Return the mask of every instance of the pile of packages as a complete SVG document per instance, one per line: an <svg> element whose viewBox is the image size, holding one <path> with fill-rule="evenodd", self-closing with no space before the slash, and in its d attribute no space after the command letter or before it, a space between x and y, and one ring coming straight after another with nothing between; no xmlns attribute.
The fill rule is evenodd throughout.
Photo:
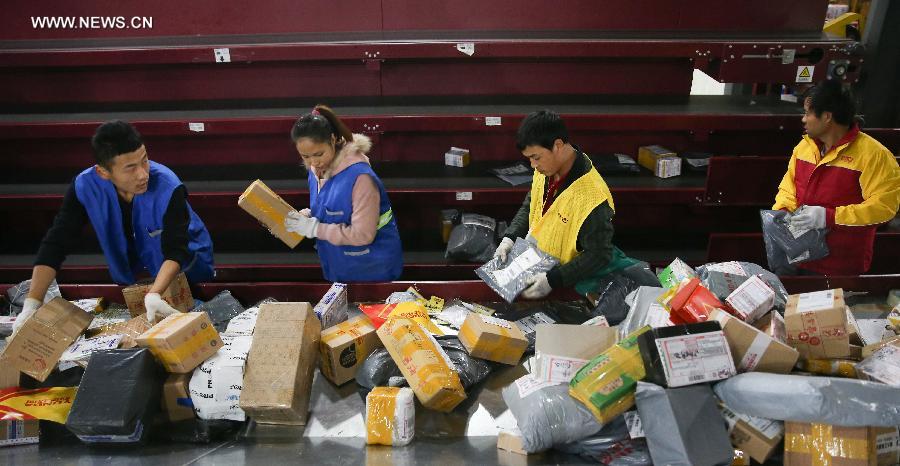
<svg viewBox="0 0 900 466"><path fill-rule="evenodd" d="M164 297L183 312L149 323L141 306L146 287L124 288L125 308L100 299L72 302L54 296L9 339L0 357L0 443L36 442L46 423L62 424L69 433L88 444L138 443L153 438L200 443L249 423L304 426L308 421L314 371L336 386L355 382L363 398L366 443L399 447L415 441L417 409L420 416L464 410L480 384L500 368L522 365L528 372L501 390L509 413L497 438L501 454L528 455L554 449L609 464L729 465L782 460L784 464L888 465L900 462L900 307L887 314L884 303L865 304L855 318L840 288L789 296L777 276L753 263L733 262L710 264L694 269L677 259L658 274L656 286L638 286L622 299L628 312L615 327L602 314L578 324L564 323L548 304L512 317L481 304L420 294L415 287L388 295L383 303L351 304L345 284L334 283L317 305L266 300L246 309L227 292L196 306L185 281L177 280ZM514 299L521 274L549 265L540 257L512 265L535 249L521 239L506 262L481 272Z"/></svg>

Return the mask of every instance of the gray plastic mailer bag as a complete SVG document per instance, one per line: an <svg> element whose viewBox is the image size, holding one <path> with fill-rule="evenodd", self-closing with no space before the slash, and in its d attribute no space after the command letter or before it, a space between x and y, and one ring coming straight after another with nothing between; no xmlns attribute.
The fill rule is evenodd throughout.
<svg viewBox="0 0 900 466"><path fill-rule="evenodd" d="M491 259L497 246L495 240L497 223L495 219L477 214L463 214L460 225L455 225L450 234L445 256L452 259L482 263Z"/></svg>
<svg viewBox="0 0 900 466"><path fill-rule="evenodd" d="M644 326L649 325L654 328L671 325L669 318L669 313L656 301L666 290L660 287L641 286L626 297L625 301L630 307L629 311L625 319L619 324L618 331L621 339L640 328Z"/></svg>
<svg viewBox="0 0 900 466"><path fill-rule="evenodd" d="M607 466L653 466L647 444L644 438L631 439L628 427L623 416L618 416L604 427L596 434L581 440L555 447L556 450L581 456Z"/></svg>
<svg viewBox="0 0 900 466"><path fill-rule="evenodd" d="M716 385L715 394L733 411L747 415L776 420L828 424L846 426L874 426L887 427L900 425L900 388L878 383L845 378L819 377L748 372L731 378Z"/></svg>
<svg viewBox="0 0 900 466"><path fill-rule="evenodd" d="M677 466L706 466L731 465L734 457L734 451L726 428L726 424L718 408L712 389L706 384L666 389L654 384L638 382L636 393L636 403L653 462L658 465Z"/></svg>
<svg viewBox="0 0 900 466"><path fill-rule="evenodd" d="M517 238L504 263L496 256L475 271L477 275L506 301L510 303L527 287L526 283L527 279L540 273L546 272L558 264L558 260L538 248L532 239Z"/></svg>
<svg viewBox="0 0 900 466"><path fill-rule="evenodd" d="M569 395L567 384L552 384L534 379L531 375L525 375L502 390L503 399L516 419L523 441L523 448L529 453L544 451L558 445L579 441L598 432L602 427L587 408Z"/></svg>
<svg viewBox="0 0 900 466"><path fill-rule="evenodd" d="M824 258L830 254L826 243L827 229L798 230L790 226L791 213L783 211L761 210L760 213L764 240L770 269L774 272L779 274L789 272L794 265L804 262Z"/></svg>
<svg viewBox="0 0 900 466"><path fill-rule="evenodd" d="M220 333L225 331L230 320L246 310L232 295L229 290L223 290L210 300L194 308L192 312L206 312L210 318L215 329Z"/></svg>

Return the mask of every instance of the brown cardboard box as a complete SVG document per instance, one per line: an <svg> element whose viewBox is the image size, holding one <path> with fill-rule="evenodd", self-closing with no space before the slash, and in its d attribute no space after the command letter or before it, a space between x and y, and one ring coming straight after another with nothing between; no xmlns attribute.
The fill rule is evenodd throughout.
<svg viewBox="0 0 900 466"><path fill-rule="evenodd" d="M786 333L784 318L778 311L772 311L765 315L755 322L754 321L753 326L774 339L783 343L786 343L787 334Z"/></svg>
<svg viewBox="0 0 900 466"><path fill-rule="evenodd" d="M17 445L34 444L39 442L39 420L27 420L23 421L13 420L0 421L0 447L4 447Z"/></svg>
<svg viewBox="0 0 900 466"><path fill-rule="evenodd" d="M497 448L503 450L522 455L528 455L523 446L523 440L520 432L512 431L502 430L498 433L497 440Z"/></svg>
<svg viewBox="0 0 900 466"><path fill-rule="evenodd" d="M490 316L481 315L473 312L468 315L460 329L458 337L462 344L472 357L513 365L518 364L528 345L528 339L515 323Z"/></svg>
<svg viewBox="0 0 900 466"><path fill-rule="evenodd" d="M860 337L858 326L855 318L852 312L850 307L846 307L847 323L847 331L849 340L852 345L865 346Z"/></svg>
<svg viewBox="0 0 900 466"><path fill-rule="evenodd" d="M878 466L895 466L900 464L900 432L897 427L873 427L876 445L877 463Z"/></svg>
<svg viewBox="0 0 900 466"><path fill-rule="evenodd" d="M354 378L358 369L369 355L377 348L382 346L374 328L367 316L361 315L348 320L321 332L320 343L320 367L322 374L334 384L339 385L346 383Z"/></svg>
<svg viewBox="0 0 900 466"><path fill-rule="evenodd" d="M265 303L260 308L246 365L239 405L252 419L259 423L303 425L307 422L309 403L321 332L321 325L310 304L305 302Z"/></svg>
<svg viewBox="0 0 900 466"><path fill-rule="evenodd" d="M467 398L456 370L450 359L430 333L424 329L412 319L399 317L401 318L390 318L377 330L377 334L422 404L427 408L443 412L449 412Z"/></svg>
<svg viewBox="0 0 900 466"><path fill-rule="evenodd" d="M171 373L187 373L192 371L204 361L213 355L223 346L223 342L205 312L176 313L168 316L136 339L137 344L142 347L149 348L158 361Z"/></svg>
<svg viewBox="0 0 900 466"><path fill-rule="evenodd" d="M5 358L0 358L0 391L7 388L16 387L20 386L20 371L6 360Z"/></svg>
<svg viewBox="0 0 900 466"><path fill-rule="evenodd" d="M783 422L742 415L734 412L722 405L721 409L728 426L729 434L733 445L746 453L753 459L760 463L767 461L779 446L784 436L785 431Z"/></svg>
<svg viewBox="0 0 900 466"><path fill-rule="evenodd" d="M43 382L55 367L63 353L85 330L94 317L63 298L55 298L40 307L9 341L0 357L17 369L39 381Z"/></svg>
<svg viewBox="0 0 900 466"><path fill-rule="evenodd" d="M170 374L163 386L163 392L162 409L169 421L174 422L191 419L195 417L191 401L189 389L189 385L191 374Z"/></svg>
<svg viewBox="0 0 900 466"><path fill-rule="evenodd" d="M578 370L588 362L616 344L618 340L618 332L615 328L562 324L541 324L536 327L535 354L535 364L531 371L535 378L554 383L568 383Z"/></svg>
<svg viewBox="0 0 900 466"><path fill-rule="evenodd" d="M138 344L134 340L154 326L147 322L146 315L141 315L124 322L119 322L105 326L94 332L89 332L90 337L95 337L107 335L121 334L123 337L119 344L119 348L126 349L134 348Z"/></svg>
<svg viewBox="0 0 900 466"><path fill-rule="evenodd" d="M885 340L881 342L871 345L866 346L861 349L859 359L861 360L869 357L875 352L887 345L892 345L900 347L900 335L891 339Z"/></svg>
<svg viewBox="0 0 900 466"><path fill-rule="evenodd" d="M785 441L784 464L788 466L814 466L822 464L831 464L845 466L876 466L889 463L880 463L876 448L876 444L879 434L883 435L887 433L887 429L868 427L848 427L792 422L785 422ZM881 457L888 459L887 453Z"/></svg>
<svg viewBox="0 0 900 466"><path fill-rule="evenodd" d="M835 359L849 357L850 351L846 312L842 288L789 296L784 316L788 343L800 352L801 357L808 359Z"/></svg>
<svg viewBox="0 0 900 466"><path fill-rule="evenodd" d="M638 158L638 164L652 171L657 177L666 178L680 175L681 171L681 159L673 152L663 147L655 145L643 146L639 147Z"/></svg>
<svg viewBox="0 0 900 466"><path fill-rule="evenodd" d="M189 284L184 273L179 273L176 277L170 284L166 291L160 294L163 299L174 308L181 312L187 312L194 307L194 301ZM137 284L126 287L122 289L123 297L131 315L135 317L142 315L146 315L146 309L144 305L144 299L153 284Z"/></svg>
<svg viewBox="0 0 900 466"><path fill-rule="evenodd" d="M783 343L776 340L761 331L720 309L714 309L710 315L710 320L717 320L721 324L733 356L738 372L753 371L787 374L791 372L799 357L799 352Z"/></svg>
<svg viewBox="0 0 900 466"><path fill-rule="evenodd" d="M285 230L284 221L289 213L296 210L260 180L256 180L249 186L239 198L237 205L255 218L268 229L271 234L278 238L291 248L295 247L305 238L301 235Z"/></svg>

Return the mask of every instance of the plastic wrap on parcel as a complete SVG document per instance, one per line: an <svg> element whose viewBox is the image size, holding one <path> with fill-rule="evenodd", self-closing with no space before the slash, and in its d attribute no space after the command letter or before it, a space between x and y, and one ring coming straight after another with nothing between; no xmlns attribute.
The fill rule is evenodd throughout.
<svg viewBox="0 0 900 466"><path fill-rule="evenodd" d="M654 464L673 466L724 466L731 465L734 458L734 451L726 428L726 424L719 410L712 389L706 384L686 387L665 389L652 383L638 382L635 399L642 425Z"/></svg>
<svg viewBox="0 0 900 466"><path fill-rule="evenodd" d="M856 365L856 371L861 379L875 381L900 388L900 346L894 345L886 345Z"/></svg>
<svg viewBox="0 0 900 466"><path fill-rule="evenodd" d="M830 254L826 243L827 229L795 230L790 225L791 213L783 211L761 210L762 227L769 269L778 274L787 274L792 272L795 265L799 263L824 258Z"/></svg>
<svg viewBox="0 0 900 466"><path fill-rule="evenodd" d="M456 368L434 337L413 320L406 318L390 318L378 329L377 334L415 393L420 402L427 408L443 412L449 412L467 398Z"/></svg>
<svg viewBox="0 0 900 466"><path fill-rule="evenodd" d="M415 412L414 395L411 389L407 388L387 387L376 387L366 396L366 444L373 445L404 446L412 442L415 431Z"/></svg>
<svg viewBox="0 0 900 466"><path fill-rule="evenodd" d="M142 441L156 414L160 411L162 387L166 375L147 348L121 350L102 350L93 353L78 389L65 426L86 443L133 443Z"/></svg>
<svg viewBox="0 0 900 466"><path fill-rule="evenodd" d="M630 309L626 317L618 326L619 334L620 338L624 338L629 334L643 327L648 325L653 328L673 325L670 319L669 312L658 303L657 299L665 292L665 288L645 286L641 286L627 296L625 301L629 304Z"/></svg>
<svg viewBox="0 0 900 466"><path fill-rule="evenodd" d="M476 270L476 274L506 301L510 304L527 287L526 283L527 279L542 272L546 272L558 264L558 260L542 251L530 240L517 238L504 263L498 258L493 258Z"/></svg>
<svg viewBox="0 0 900 466"><path fill-rule="evenodd" d="M638 346L638 337L651 329L647 325L628 335L618 343L584 365L572 379L569 385L569 394L587 407L601 423L607 423L634 405L634 390L638 381L644 378L646 374Z"/></svg>
<svg viewBox="0 0 900 466"><path fill-rule="evenodd" d="M555 449L563 452L580 456L608 466L653 466L645 438L632 439L629 434L629 429L623 416L618 416L605 426L597 433L576 442L556 446Z"/></svg>
<svg viewBox="0 0 900 466"><path fill-rule="evenodd" d="M775 420L822 423L846 426L879 426L886 427L900 425L900 388L874 382L840 378L774 374L758 372L747 372L721 382L715 386L715 394L733 411L752 416Z"/></svg>
<svg viewBox="0 0 900 466"><path fill-rule="evenodd" d="M25 300L28 296L30 289L31 280L25 280L7 289L6 293L9 299L10 315L18 315L22 310ZM55 279L51 281L43 301L44 305L49 302L54 298L61 297L60 289Z"/></svg>
<svg viewBox="0 0 900 466"><path fill-rule="evenodd" d="M213 324L217 332L223 332L232 318L245 311L245 308L234 298L229 290L223 290L207 302L201 304L192 310L195 312L206 312Z"/></svg>
<svg viewBox="0 0 900 466"><path fill-rule="evenodd" d="M535 379L530 375L525 375L502 390L503 398L515 418L522 435L523 447L529 454L549 449L557 445L578 441L599 431L602 426L588 409L569 395L568 386L564 384L553 384Z"/></svg>
<svg viewBox="0 0 900 466"><path fill-rule="evenodd" d="M739 261L731 261L719 263L711 263L700 266L695 270L706 287L724 301L733 290L727 286L721 287L709 282L711 278L711 272L718 272L718 276L725 275L742 276L745 280L757 274L775 293L775 299L774 308L783 312L787 301L788 293L780 279L776 274L755 263ZM743 280L732 282L735 288L741 284ZM725 294L720 296L720 292Z"/></svg>
<svg viewBox="0 0 900 466"><path fill-rule="evenodd" d="M450 234L445 254L447 258L464 261L482 263L490 261L497 246L495 241L496 231L496 220L486 216L466 213L462 215L461 223L454 226Z"/></svg>
<svg viewBox="0 0 900 466"><path fill-rule="evenodd" d="M617 272L613 272L605 276L599 280L598 287L595 292L597 297L597 303L591 312L592 317L600 316L604 316L610 325L617 325L627 317L628 311L628 307L625 301L625 297L633 291L638 288L638 284L630 278Z"/></svg>

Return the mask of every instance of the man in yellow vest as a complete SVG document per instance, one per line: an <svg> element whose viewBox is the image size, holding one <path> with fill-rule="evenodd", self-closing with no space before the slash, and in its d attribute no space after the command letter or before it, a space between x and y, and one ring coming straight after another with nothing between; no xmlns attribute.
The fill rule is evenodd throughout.
<svg viewBox="0 0 900 466"><path fill-rule="evenodd" d="M517 147L528 160L534 170L531 190L506 231L494 255L505 261L516 237L533 236L541 250L557 258L560 264L547 272L531 277L521 296L530 299L545 297L553 288L570 287L581 281L592 277L609 265L614 255L612 218L614 214L613 199L608 187L585 153L570 143L566 126L558 114L548 110L542 110L528 115L522 122L517 133Z"/></svg>

